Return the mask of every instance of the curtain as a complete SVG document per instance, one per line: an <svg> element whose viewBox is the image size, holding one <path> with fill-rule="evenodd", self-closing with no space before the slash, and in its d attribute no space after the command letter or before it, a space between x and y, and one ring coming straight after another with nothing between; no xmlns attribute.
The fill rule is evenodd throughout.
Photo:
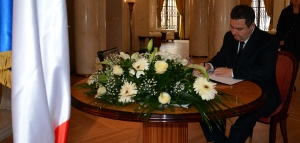
<svg viewBox="0 0 300 143"><path fill-rule="evenodd" d="M265 7L267 15L271 18L270 19L269 30L273 29L273 21L272 23L273 19L273 0L264 0Z"/></svg>
<svg viewBox="0 0 300 143"><path fill-rule="evenodd" d="M241 0L240 3L246 5L251 6L252 0Z"/></svg>
<svg viewBox="0 0 300 143"><path fill-rule="evenodd" d="M161 28L161 14L163 6L163 4L164 0L157 0L157 27L160 28Z"/></svg>
<svg viewBox="0 0 300 143"><path fill-rule="evenodd" d="M184 0L176 0L176 3L177 9L180 15L180 20L179 35L180 39L184 39L185 37L184 32L185 34L184 26L185 28L185 23L184 19L185 21L184 10Z"/></svg>
<svg viewBox="0 0 300 143"><path fill-rule="evenodd" d="M265 7L267 15L270 17L269 31L270 30L273 28L273 0L264 0ZM242 0L240 1L242 5L243 4L251 6L252 0Z"/></svg>

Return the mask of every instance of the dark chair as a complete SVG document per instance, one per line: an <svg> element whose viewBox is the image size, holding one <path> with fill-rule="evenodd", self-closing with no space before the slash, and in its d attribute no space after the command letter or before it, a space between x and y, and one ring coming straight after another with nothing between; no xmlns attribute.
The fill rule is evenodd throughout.
<svg viewBox="0 0 300 143"><path fill-rule="evenodd" d="M113 54L119 54L119 51L117 47L115 47L113 48L101 51L98 51L97 54L100 61L101 62L105 60L105 58ZM101 66L105 69L107 67L104 65Z"/></svg>
<svg viewBox="0 0 300 143"><path fill-rule="evenodd" d="M161 46L161 37L154 37L153 44L153 50L155 47L160 48Z"/></svg>
<svg viewBox="0 0 300 143"><path fill-rule="evenodd" d="M276 71L277 83L280 91L281 99L281 105L277 108L275 112L267 118L261 118L257 121L259 122L271 125L270 126L269 131L269 142L271 143L275 143L276 139L276 135L277 123L280 123L280 127L284 142L284 143L288 143L286 126L286 122L289 115L289 109L294 89L294 85L298 68L298 62L296 58L291 54L287 52L281 51L279 51L278 56L278 58L276 66ZM250 141L252 141L252 137L253 131L250 137Z"/></svg>
<svg viewBox="0 0 300 143"><path fill-rule="evenodd" d="M111 54L119 54L119 51L117 47L115 47L113 48L101 51L98 51L97 54L100 61L104 61L105 58Z"/></svg>

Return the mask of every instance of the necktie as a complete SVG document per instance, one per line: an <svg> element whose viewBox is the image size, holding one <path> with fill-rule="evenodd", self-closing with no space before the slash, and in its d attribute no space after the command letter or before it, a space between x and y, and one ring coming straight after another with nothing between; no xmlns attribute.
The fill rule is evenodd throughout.
<svg viewBox="0 0 300 143"><path fill-rule="evenodd" d="M244 42L240 42L239 50L237 56L237 60L238 60L243 50L243 47L245 43Z"/></svg>

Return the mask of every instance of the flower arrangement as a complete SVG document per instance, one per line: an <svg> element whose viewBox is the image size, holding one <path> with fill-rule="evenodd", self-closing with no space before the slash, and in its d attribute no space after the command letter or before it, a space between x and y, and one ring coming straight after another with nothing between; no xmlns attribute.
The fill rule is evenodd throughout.
<svg viewBox="0 0 300 143"><path fill-rule="evenodd" d="M105 65L89 77L87 83L90 89L88 93L95 96L100 106L104 106L108 104L120 106L135 102L141 105L135 110L142 110L142 114L145 114L146 118L150 116L153 110L164 110L168 108L182 107L188 104L195 106L206 122L208 121L208 116L214 116L216 120L214 121L219 121L219 116L213 112L219 109L219 105L225 106L222 101L224 94L218 92L215 88L216 83L210 82L205 68L203 66L195 64L190 64L188 60L182 58L178 55L174 55L166 52L159 52L156 47L151 54L152 40L148 43L148 52L144 53L135 53L131 55L122 52L119 54L113 54L107 57L101 64ZM202 72L201 76L195 76L195 70Z"/></svg>

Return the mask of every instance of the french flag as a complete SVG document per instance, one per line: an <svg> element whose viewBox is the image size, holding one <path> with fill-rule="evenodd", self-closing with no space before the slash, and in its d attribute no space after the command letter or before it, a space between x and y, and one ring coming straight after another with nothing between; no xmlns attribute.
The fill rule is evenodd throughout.
<svg viewBox="0 0 300 143"><path fill-rule="evenodd" d="M63 143L67 142L67 138L70 115L70 77L69 58L68 27L66 5L66 0L8 0L13 2L12 37L12 105L13 131L13 137L14 143Z"/></svg>

